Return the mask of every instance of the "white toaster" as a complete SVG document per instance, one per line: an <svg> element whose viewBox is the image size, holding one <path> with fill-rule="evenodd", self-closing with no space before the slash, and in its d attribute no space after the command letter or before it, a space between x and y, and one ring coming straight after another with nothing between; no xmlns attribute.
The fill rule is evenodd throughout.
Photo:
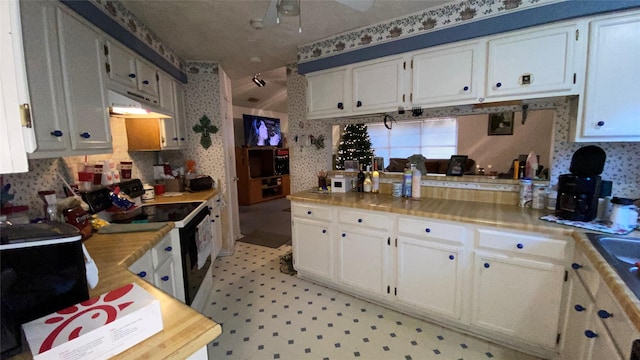
<svg viewBox="0 0 640 360"><path fill-rule="evenodd" d="M351 191L352 187L352 178L338 177L334 177L332 178L331 179L331 192L340 193L345 193Z"/></svg>

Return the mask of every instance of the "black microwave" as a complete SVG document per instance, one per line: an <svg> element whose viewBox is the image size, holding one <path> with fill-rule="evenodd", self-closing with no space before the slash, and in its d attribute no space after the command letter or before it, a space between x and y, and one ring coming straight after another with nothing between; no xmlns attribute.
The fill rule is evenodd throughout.
<svg viewBox="0 0 640 360"><path fill-rule="evenodd" d="M0 316L1 331L0 335L1 349L0 358L5 359L27 350L27 345L21 328L23 324L89 299L84 256L82 248L81 236L75 227L66 223L52 222L39 224L4 225L0 228L0 261L1 265L0 292L1 303Z"/></svg>

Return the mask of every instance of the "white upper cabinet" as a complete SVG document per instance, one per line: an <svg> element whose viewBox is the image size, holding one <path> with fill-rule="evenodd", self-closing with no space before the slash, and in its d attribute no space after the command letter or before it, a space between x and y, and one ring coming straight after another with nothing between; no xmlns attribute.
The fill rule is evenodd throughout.
<svg viewBox="0 0 640 360"><path fill-rule="evenodd" d="M442 46L417 53L412 57L412 86L411 103L415 106L429 106L436 105L441 106L473 103L477 101L483 85L484 57L484 42L474 41L457 44Z"/></svg>
<svg viewBox="0 0 640 360"><path fill-rule="evenodd" d="M174 114L175 110L174 101L175 103L174 94L174 83L172 79L168 76L161 72L158 72L158 86L159 104L161 109L168 114Z"/></svg>
<svg viewBox="0 0 640 360"><path fill-rule="evenodd" d="M308 87L307 85L308 108L309 118L317 118L346 115L351 107L350 96L350 81L347 68L339 68L307 75Z"/></svg>
<svg viewBox="0 0 640 360"><path fill-rule="evenodd" d="M137 84L137 80L135 60L135 56L129 51L120 45L107 39L105 52L107 53L108 64L107 65L107 71L109 80L120 84L129 88L136 88Z"/></svg>
<svg viewBox="0 0 640 360"><path fill-rule="evenodd" d="M406 64L402 57L394 57L378 60L362 65L352 67L352 101L351 105L353 113L368 113L382 111L397 111L399 106L403 106L404 69Z"/></svg>
<svg viewBox="0 0 640 360"><path fill-rule="evenodd" d="M22 40L20 36L20 19L17 1L1 1L0 6L0 51L2 55L0 59L0 174L25 172L29 171L24 142L22 136L22 127L20 119L20 105L29 102L26 87L24 63L21 48Z"/></svg>
<svg viewBox="0 0 640 360"><path fill-rule="evenodd" d="M574 71L575 55L586 37L582 36L579 25L574 23L559 25L555 25L496 36L489 39L488 46L486 97L488 101L495 101L505 99L518 99L576 94L578 93L578 75Z"/></svg>
<svg viewBox="0 0 640 360"><path fill-rule="evenodd" d="M104 149L109 151L112 149L110 127L106 102L106 91L103 80L103 65L105 61L103 57L103 39L98 33L59 7L57 11L58 29L63 79L66 101L72 150Z"/></svg>
<svg viewBox="0 0 640 360"><path fill-rule="evenodd" d="M637 117L640 112L640 71L638 71L638 61L640 54L640 12L634 12L621 15L603 17L590 23L588 62L586 84L584 94L579 100L576 125L571 127L571 140L592 142L599 141L640 141L640 122Z"/></svg>
<svg viewBox="0 0 640 360"><path fill-rule="evenodd" d="M106 71L108 75L108 87L111 89L121 93L126 93L139 99L143 100L156 106L160 105L159 96L159 82L156 68L140 59L137 55L122 45L112 40L106 40L104 52L107 56Z"/></svg>

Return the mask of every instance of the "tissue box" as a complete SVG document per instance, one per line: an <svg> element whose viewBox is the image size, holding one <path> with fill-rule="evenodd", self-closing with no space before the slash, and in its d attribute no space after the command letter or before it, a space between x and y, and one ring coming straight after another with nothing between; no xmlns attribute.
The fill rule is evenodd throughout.
<svg viewBox="0 0 640 360"><path fill-rule="evenodd" d="M159 301L134 282L102 295L22 325L34 360L47 359L75 360L86 359L107 359L127 349L161 331L163 327L160 305Z"/></svg>
<svg viewBox="0 0 640 360"><path fill-rule="evenodd" d="M184 185L182 180L180 179L164 179L165 188L165 192L183 192L184 190Z"/></svg>

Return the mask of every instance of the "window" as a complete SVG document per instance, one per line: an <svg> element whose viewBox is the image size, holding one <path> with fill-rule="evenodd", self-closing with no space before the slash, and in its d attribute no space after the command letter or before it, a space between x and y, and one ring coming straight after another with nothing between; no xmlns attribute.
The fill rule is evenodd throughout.
<svg viewBox="0 0 640 360"><path fill-rule="evenodd" d="M395 158L406 158L415 154L421 154L428 159L448 159L457 152L457 134L458 130L456 118L433 118L413 121L394 122L391 130L387 129L383 123L367 123L368 130L375 156L380 156L386 159Z"/></svg>

